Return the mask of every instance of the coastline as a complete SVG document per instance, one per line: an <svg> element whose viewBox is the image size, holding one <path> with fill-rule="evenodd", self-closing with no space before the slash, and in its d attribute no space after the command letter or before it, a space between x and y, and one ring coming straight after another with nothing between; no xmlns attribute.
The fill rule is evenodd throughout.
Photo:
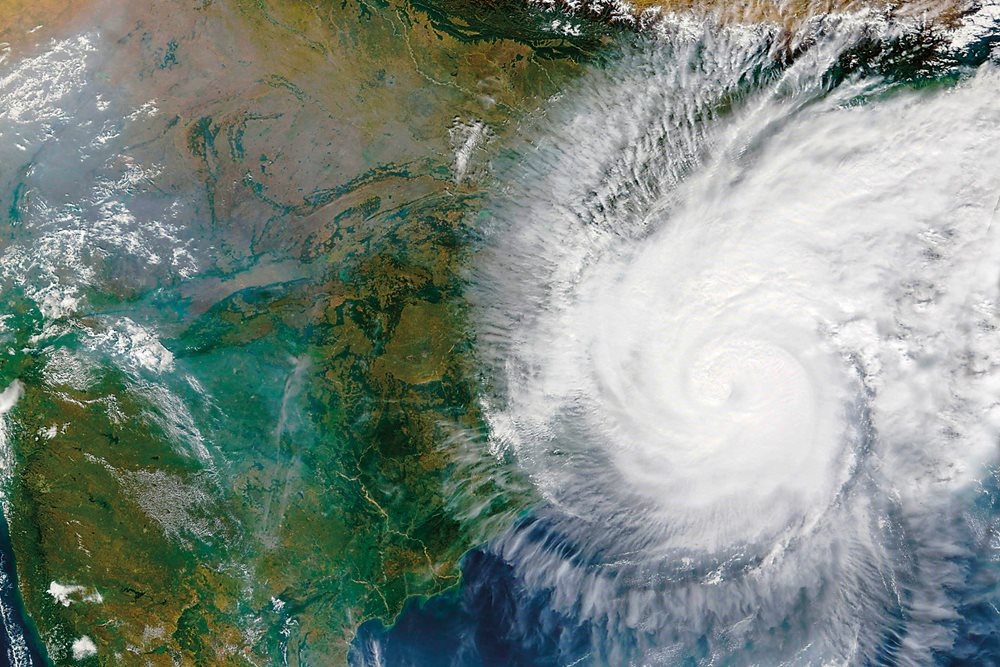
<svg viewBox="0 0 1000 667"><path fill-rule="evenodd" d="M14 556L6 517L0 511L0 621L0 646L4 651L0 658L7 660L10 667L41 667L50 664L41 638L26 608L18 586L17 567Z"/></svg>

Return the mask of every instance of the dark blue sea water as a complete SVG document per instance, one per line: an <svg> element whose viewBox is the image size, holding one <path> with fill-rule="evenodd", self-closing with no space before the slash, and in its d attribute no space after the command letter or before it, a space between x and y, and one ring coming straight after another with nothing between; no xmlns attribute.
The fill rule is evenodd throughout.
<svg viewBox="0 0 1000 667"><path fill-rule="evenodd" d="M836 527L842 539L818 555L838 563L834 572L860 572L840 590L824 569L803 566L785 605L772 605L780 579L758 588L742 587L740 577L759 582L754 564L726 573L734 601L720 594L707 606L698 598L724 579L700 581L701 586L674 585L679 581L609 576L574 579L570 571L596 571L598 563L580 561L572 542L542 522L526 521L512 529L518 536L497 541L520 544L513 558L504 544L485 545L469 552L463 560L461 586L434 598L411 600L389 628L376 619L360 626L349 660L354 667L395 666L504 666L545 667L560 665L762 665L969 667L1000 666L1000 486L996 467L983 471L976 486L948 497L935 496L925 502L934 512L902 511L891 487L878 522L880 545L873 551L887 565L857 561L845 546L862 541L863 528L850 520ZM978 66L990 73L997 63L983 65L994 51L999 36L996 27L953 57L954 68L922 82L924 62L914 58L905 39L871 67L916 89L974 74ZM660 623L656 634L644 635L646 628L658 626L656 619L638 615L625 621L631 594L646 595L639 607L654 615L659 607L706 630ZM863 647L832 643L825 656L811 652L835 623L867 636L869 644ZM903 458L892 472L901 486L926 473L914 452L912 471ZM845 612L824 617L818 608L851 595L871 603L866 607L844 603ZM865 53L864 44L828 74L838 81ZM589 590L554 590L568 580L611 584ZM766 630L741 641L731 640L744 622ZM540 579L531 574L552 562L567 569ZM525 555L560 555L540 565ZM728 622L713 613L718 609L727 610L737 608ZM844 493L872 494L861 485ZM610 605L606 599L617 596L626 602ZM658 650L663 646L684 647L676 652ZM957 386L971 386L968 374ZM971 421L987 420L977 411ZM583 541L600 535L577 535ZM517 215L535 221L518 208ZM574 613L589 605L589 613Z"/></svg>
<svg viewBox="0 0 1000 667"><path fill-rule="evenodd" d="M395 623L387 627L376 619L362 624L352 645L349 660L351 667L499 667L503 666L544 667L619 664L610 655L634 654L636 664L663 664L662 657L644 662L641 655L650 638L639 636L633 631L616 631L556 611L551 591L534 589L519 576L516 568L487 545L469 551L462 560L461 586L429 599L417 598L409 600ZM958 547L952 564L964 574L965 585L961 591L950 591L964 599L953 622L955 642L949 651L938 651L929 665L937 667L989 667L1000 665L1000 558L995 557L997 535L968 533L969 543ZM981 489L964 518L972 525L992 525L1000 512L1000 490L995 479ZM883 648L861 665L898 666L899 643L906 632L907 619L902 611L894 608L887 615L896 619L896 627L886 632ZM694 642L689 654L673 656L667 663L684 667L705 664L712 654L714 638L707 633ZM528 519L516 526L528 540L551 542L557 539L544 523ZM747 645L745 658L755 653L755 646ZM743 664L729 660L721 664Z"/></svg>
<svg viewBox="0 0 1000 667"><path fill-rule="evenodd" d="M462 562L463 580L460 587L429 599L410 599L395 624L388 628L375 619L361 626L352 648L351 665L358 667L373 665L415 666L442 665L494 666L523 665L554 667L586 660L590 652L591 626L587 623L577 621L552 610L547 595L528 591L509 564L486 549L474 549L467 554Z"/></svg>
<svg viewBox="0 0 1000 667"><path fill-rule="evenodd" d="M45 665L44 650L40 641L26 614L17 586L17 578L15 560L12 554L8 526L5 518L0 514L0 620L0 667L24 667Z"/></svg>
<svg viewBox="0 0 1000 667"><path fill-rule="evenodd" d="M779 659L766 653L765 640L729 648L728 657L713 661L719 640L710 619L703 635L678 626L687 652L668 655L646 651L660 639L675 640L667 633L651 637L640 635L643 622L599 623L566 610L574 606L557 603L555 591L526 580L522 568L533 563L511 561L494 545L484 545L467 553L462 564L462 582L458 587L431 599L412 599L389 628L375 619L360 626L348 660L355 666L548 666L625 664L613 656L632 655L636 664L702 665L777 664ZM955 602L952 616L939 621L953 639L946 649L937 648L925 664L946 667L1000 665L1000 522L1000 493L994 477L971 498L957 498L953 527L950 514L937 525L907 527L921 536L922 543L947 554L940 561L956 573L948 578L950 590L941 592ZM41 644L25 615L16 587L16 573L5 522L0 522L0 665L46 665ZM880 644L863 659L849 664L895 666L909 629L908 600L899 599L877 616ZM885 548L897 557L889 573L914 579L920 576L918 541L904 536ZM564 539L540 523L526 521L512 529L552 551L571 552ZM790 606L785 624L777 623L774 632L793 638L816 629L794 625L811 616L800 606ZM940 545L925 534L939 527L951 529ZM641 590L647 581L624 582L611 593L628 594L630 582ZM579 570L594 567L567 557L566 562ZM670 598L666 587L656 590L661 600ZM844 527L845 543L852 536L852 526ZM974 65L987 56L968 57ZM869 576L863 581L876 583L879 577ZM920 586L899 586L904 592ZM992 44L984 37L981 50ZM802 658L794 664L814 664Z"/></svg>

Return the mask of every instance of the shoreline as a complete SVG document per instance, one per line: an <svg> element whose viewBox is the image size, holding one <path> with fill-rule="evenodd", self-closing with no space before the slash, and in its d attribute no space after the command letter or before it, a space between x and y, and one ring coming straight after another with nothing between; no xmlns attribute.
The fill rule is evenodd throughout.
<svg viewBox="0 0 1000 667"><path fill-rule="evenodd" d="M6 516L0 511L0 608L0 622L0 645L5 645L7 657L14 667L44 666L50 664L44 644L26 608L20 590L16 560L14 556ZM19 632L23 647L24 654L16 657L14 645L16 641L12 631Z"/></svg>

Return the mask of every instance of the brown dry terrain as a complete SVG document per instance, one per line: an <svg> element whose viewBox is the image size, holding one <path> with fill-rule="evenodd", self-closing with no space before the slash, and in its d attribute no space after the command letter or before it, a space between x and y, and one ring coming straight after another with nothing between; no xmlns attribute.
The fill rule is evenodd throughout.
<svg viewBox="0 0 1000 667"><path fill-rule="evenodd" d="M128 135L128 157L164 168L157 185L165 192L205 192L192 236L218 234L226 242L215 272L182 288L198 321L174 343L193 366L230 363L222 353L298 340L314 354L302 356L303 400L326 438L295 449L267 430L260 451L233 447L224 515L203 499L218 492L147 425L143 403L120 401L121 423L112 423L92 394L30 392L19 406L24 434L15 507L34 509L11 520L26 605L54 647L86 632L99 644L102 664L267 664L287 646L290 664L341 662L354 629L365 618L393 619L407 596L440 592L457 577L457 558L472 539L437 510L445 465L437 448L445 422L474 431L478 422L460 349L467 342L450 306L461 262L461 223L478 204L476 185L451 175L453 119L482 118L499 137L517 130L507 119L530 113L579 71L572 57L542 57L549 39L530 44L450 23L445 30L407 2L386 3L373 13L364 2L161 0L0 0L0 60L7 66L61 35L96 27L109 54L96 75L118 88L127 109L157 99L162 115ZM792 28L813 15L887 6L884 0L664 0L634 0L636 13L653 7L734 21L774 21ZM968 9L970 0L896 0L893 13L948 22ZM210 522L211 546L199 551L162 529L157 518L187 515ZM103 594L101 605L58 605L47 589L56 581L84 585ZM270 596L286 601L298 617L295 634L284 625ZM33 437L58 419L74 425L48 440ZM245 632L245 617L265 618L268 636ZM302 264L332 267L307 282ZM247 596L239 564L260 587ZM101 391L128 396L111 375ZM187 504L163 503L175 496L188 498ZM237 396L243 385L218 394Z"/></svg>
<svg viewBox="0 0 1000 667"><path fill-rule="evenodd" d="M0 59L5 52L15 56L24 48L41 41L54 32L59 32L61 27L81 18L93 6L97 4L94 0L0 0Z"/></svg>
<svg viewBox="0 0 1000 667"><path fill-rule="evenodd" d="M738 2L728 0L630 0L638 11L659 7L665 12L690 12L717 15L728 21L750 22L769 21L792 24L807 18L828 13L872 9L878 10L887 8L898 15L921 17L948 22L968 11L974 3L969 0L753 0Z"/></svg>
<svg viewBox="0 0 1000 667"><path fill-rule="evenodd" d="M657 8L666 13L692 13L717 16L725 21L748 22L771 21L792 25L810 17L833 12L888 8L893 13L903 16L922 17L947 24L971 10L979 3L975 0L750 0L739 2L731 0L626 0L639 13ZM0 0L0 47L5 49L34 42L58 26L78 21L98 4L99 0Z"/></svg>

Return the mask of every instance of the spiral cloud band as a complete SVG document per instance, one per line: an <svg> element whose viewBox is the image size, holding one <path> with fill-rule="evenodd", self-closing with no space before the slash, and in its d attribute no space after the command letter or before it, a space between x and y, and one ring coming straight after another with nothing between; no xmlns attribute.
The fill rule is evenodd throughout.
<svg viewBox="0 0 1000 667"><path fill-rule="evenodd" d="M775 36L764 30L666 26L659 44L628 53L557 101L498 179L505 185L487 213L483 257L474 278L480 341L493 372L486 406L494 451L509 455L545 501L533 521L511 531L494 545L530 588L549 592L553 605L598 627L606 638L631 632L632 642L596 641L599 661L672 664L698 647L712 664L923 664L958 641L958 607L971 589L969 562L981 559L997 529L973 509L996 460L1000 420L999 323L1000 233L996 220L1000 178L1000 74L991 63L963 70L958 82L919 87L897 85L889 74L834 75L860 43L890 43L908 29L874 17L828 19L790 61L777 65Z"/></svg>

